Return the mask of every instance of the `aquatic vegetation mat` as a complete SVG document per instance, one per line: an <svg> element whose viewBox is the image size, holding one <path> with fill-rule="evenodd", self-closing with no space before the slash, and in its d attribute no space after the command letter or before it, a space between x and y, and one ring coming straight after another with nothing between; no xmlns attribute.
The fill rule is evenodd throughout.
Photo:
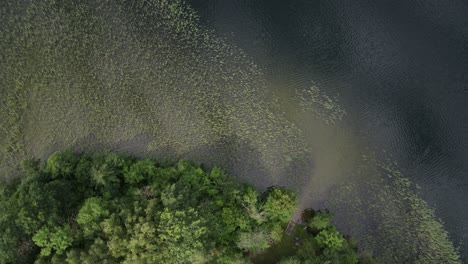
<svg viewBox="0 0 468 264"><path fill-rule="evenodd" d="M299 102L299 105L302 107L303 111L309 111L313 113L318 118L327 124L333 124L343 119L346 114L346 112L340 105L336 96L333 97L328 95L322 91L316 86L311 86L310 88L296 91L296 97Z"/></svg>
<svg viewBox="0 0 468 264"><path fill-rule="evenodd" d="M30 156L45 157L51 150L68 148L78 145L82 147L99 143L109 147L132 148L132 143L123 146L124 142L143 136L146 146L135 151L142 153L164 149L176 156L221 144L240 141L244 146L242 156L256 158L257 167L281 169L305 152L304 144L300 143L300 131L280 115L271 111L272 105L264 100L267 96L262 74L242 51L226 44L198 27L198 18L192 10L179 1L92 1L79 3L48 1L39 1L32 3L7 4L2 8L3 26L1 33L2 67L3 71L1 125L2 129L3 163L13 166L18 157ZM220 157L206 151L196 156ZM237 158L232 151L224 153L231 159Z"/></svg>
<svg viewBox="0 0 468 264"><path fill-rule="evenodd" d="M350 235L360 239L359 243L362 247L372 251L384 263L461 263L459 254L449 239L448 234L443 225L435 216L434 212L424 200L419 197L416 186L399 172L396 164L389 160L379 161L373 156L363 156L363 165L355 172L362 179L351 182L344 182L332 192L328 206L343 213L341 217L347 219L347 227ZM363 226L361 221L366 221L367 225ZM364 175L373 175L370 177L361 177Z"/></svg>

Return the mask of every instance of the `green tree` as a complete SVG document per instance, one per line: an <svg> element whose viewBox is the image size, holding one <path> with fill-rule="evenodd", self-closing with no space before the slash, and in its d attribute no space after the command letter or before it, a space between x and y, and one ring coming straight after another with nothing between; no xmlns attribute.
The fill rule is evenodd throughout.
<svg viewBox="0 0 468 264"><path fill-rule="evenodd" d="M221 218L224 225L223 229L228 233L234 232L234 231L238 229L242 230L246 230L250 228L250 221L247 215L245 215L243 211L238 207L226 207L222 208L221 214Z"/></svg>
<svg viewBox="0 0 468 264"><path fill-rule="evenodd" d="M240 202L243 207L249 216L259 224L263 223L265 220L264 214L259 211L259 204L258 199L259 201L259 195L257 191L251 186L247 184L244 188L243 193L240 198Z"/></svg>
<svg viewBox="0 0 468 264"><path fill-rule="evenodd" d="M285 188L279 187L272 187L268 192L265 201L261 207L262 211L266 217L272 221L277 221L283 223L289 221L292 215L296 208L296 201L297 197L292 191Z"/></svg>
<svg viewBox="0 0 468 264"><path fill-rule="evenodd" d="M45 170L54 178L65 177L70 177L74 171L75 167L79 160L77 156L70 151L66 151L64 152L59 152L52 155L47 161Z"/></svg>
<svg viewBox="0 0 468 264"><path fill-rule="evenodd" d="M51 255L53 249L58 255L63 254L67 248L71 246L73 242L73 239L71 233L71 229L69 225L66 225L61 227L55 227L51 228L47 226L42 227L32 238L35 244L41 248L41 256L47 256Z"/></svg>
<svg viewBox="0 0 468 264"><path fill-rule="evenodd" d="M76 155L70 152L54 154L44 165L34 160L23 162L22 171L24 177L9 184L0 184L0 263L55 263L129 263L249 263L248 256L254 256L266 251L271 245L282 241L284 228L295 208L296 196L284 187L273 187L262 195L251 186L238 184L216 167L208 173L198 165L185 161L174 164L159 165L151 160L139 160L116 154L92 155ZM357 259L354 249L330 223L328 218L316 214L312 229L321 231L315 236L311 235L297 251L297 257L306 263L318 260L333 263L353 263Z"/></svg>
<svg viewBox="0 0 468 264"><path fill-rule="evenodd" d="M177 262L183 263L184 260L204 250L203 241L208 229L205 225L205 221L194 208L188 208L184 211L170 211L167 207L161 215L158 230L161 241L166 248L170 261L177 259Z"/></svg>
<svg viewBox="0 0 468 264"><path fill-rule="evenodd" d="M35 180L30 181L26 180L19 185L17 190L14 194L11 201L17 209L17 215L15 221L16 225L27 235L32 235L46 223L46 222L55 223L59 222L60 218L59 212L59 201L55 200L44 184Z"/></svg>
<svg viewBox="0 0 468 264"><path fill-rule="evenodd" d="M321 230L316 237L317 244L321 247L328 250L334 251L338 250L342 248L345 242L345 240L343 236L337 231L335 227L329 227L326 229Z"/></svg>
<svg viewBox="0 0 468 264"><path fill-rule="evenodd" d="M302 264L303 262L296 256L291 256L293 257L288 257L283 259L278 263L280 264Z"/></svg>
<svg viewBox="0 0 468 264"><path fill-rule="evenodd" d="M106 202L102 198L98 197L91 197L86 200L84 204L79 211L76 220L82 229L83 233L86 237L90 237L95 236L100 229L99 225L103 219L109 215L109 210L105 207L107 207Z"/></svg>
<svg viewBox="0 0 468 264"><path fill-rule="evenodd" d="M104 240L100 238L96 238L92 243L83 250L78 248L68 251L67 254L66 262L70 264L94 264L98 263L103 264L117 264L122 262L117 259L112 257Z"/></svg>
<svg viewBox="0 0 468 264"><path fill-rule="evenodd" d="M243 250L246 251L253 253L254 255L259 253L270 247L268 234L262 231L256 231L258 232L241 233L238 239L237 244L238 247Z"/></svg>
<svg viewBox="0 0 468 264"><path fill-rule="evenodd" d="M149 180L155 177L156 171L156 167L154 162L148 159L138 161L129 167L125 169L124 174L125 181L128 183L133 184L139 183L144 180Z"/></svg>
<svg viewBox="0 0 468 264"><path fill-rule="evenodd" d="M317 211L312 219L308 222L308 226L313 229L319 231L325 229L331 225L331 222L330 222L333 216L330 212L326 211Z"/></svg>

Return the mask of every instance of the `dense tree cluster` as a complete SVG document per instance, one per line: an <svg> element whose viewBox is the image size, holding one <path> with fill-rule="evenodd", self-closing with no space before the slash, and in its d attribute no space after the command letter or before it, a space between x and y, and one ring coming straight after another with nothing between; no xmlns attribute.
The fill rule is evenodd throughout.
<svg viewBox="0 0 468 264"><path fill-rule="evenodd" d="M344 263L348 264L357 263L374 263L373 257L364 253L359 257L356 253L356 248L354 244L351 240L347 239L337 230L335 226L331 224L332 214L327 211L318 211L313 213L313 217L309 217L306 221L307 225L303 232L296 232L296 235L301 237L300 243L303 244L299 247L298 247L293 256L285 257L280 261L280 264L298 264L305 263L309 264L330 263Z"/></svg>
<svg viewBox="0 0 468 264"><path fill-rule="evenodd" d="M55 153L44 164L37 161L24 161L22 167L22 177L18 181L0 185L0 230L0 263L67 263L71 264L106 263L249 263L251 257L262 252L282 239L284 228L296 208L296 195L290 190L280 187L272 187L261 194L248 184L237 184L218 168L213 168L208 172L193 163L181 161L175 164L160 164L148 159L138 159L116 154L94 155L77 155L70 152ZM317 218L309 223L315 230L328 230L319 232L310 249L329 250L335 252L342 247L344 239L334 228ZM302 249L297 260L305 259L319 252Z"/></svg>
<svg viewBox="0 0 468 264"><path fill-rule="evenodd" d="M206 173L201 167L182 160L175 165L158 165L149 159L139 160L115 154L87 156L66 152L52 155L44 165L31 161L23 163L23 176L20 182L1 187L1 208L3 213L0 222L3 231L0 246L2 263L28 261L64 263L200 263L211 261L222 263L231 263L244 260L247 252L259 252L281 238L284 223L288 220L295 208L295 194L283 188L272 188L261 196L252 186L238 184L232 181L217 167Z"/></svg>

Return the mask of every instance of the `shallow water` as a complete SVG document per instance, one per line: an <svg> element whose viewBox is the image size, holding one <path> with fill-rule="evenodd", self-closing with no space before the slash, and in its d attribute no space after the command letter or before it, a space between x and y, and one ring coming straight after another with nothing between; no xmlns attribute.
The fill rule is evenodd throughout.
<svg viewBox="0 0 468 264"><path fill-rule="evenodd" d="M270 88L279 94L290 119L303 130L308 142L314 147L314 162L319 180L313 185L332 184L351 171L359 162L349 157L363 154L370 148L398 162L398 170L421 188L417 191L444 223L454 243L460 248L463 258L467 262L468 243L468 212L465 205L468 200L468 74L468 3L461 1L334 1L206 1L190 0L191 4L200 14L205 26L245 50L266 73ZM312 83L330 94L338 94L348 114L338 127L319 128L313 118L302 114L297 104L292 103L295 90L308 88Z"/></svg>

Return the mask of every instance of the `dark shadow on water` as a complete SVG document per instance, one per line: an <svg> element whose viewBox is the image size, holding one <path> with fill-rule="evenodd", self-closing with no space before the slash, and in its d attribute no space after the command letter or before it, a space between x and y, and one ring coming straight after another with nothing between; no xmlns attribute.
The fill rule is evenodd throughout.
<svg viewBox="0 0 468 264"><path fill-rule="evenodd" d="M261 157L261 153L255 148L255 145L236 136L232 136L217 140L210 144L201 145L194 148L187 152L181 153L173 147L163 146L153 151L147 151L148 147L152 141L148 135L140 134L129 140L112 143L103 142L93 135L91 135L79 141L71 150L78 152L94 153L101 152L112 152L123 153L140 158L149 157L163 161L174 161L180 159L190 160L202 164L207 170L217 166L223 169L230 175L242 182L250 183L260 190L264 190L272 185L286 186L295 190L300 194L308 192L301 187L306 186L312 172L313 162L310 160L292 160L287 167L283 168L274 166L267 166ZM56 146L52 146L48 149L61 149ZM50 155L54 151L47 151L46 154Z"/></svg>

